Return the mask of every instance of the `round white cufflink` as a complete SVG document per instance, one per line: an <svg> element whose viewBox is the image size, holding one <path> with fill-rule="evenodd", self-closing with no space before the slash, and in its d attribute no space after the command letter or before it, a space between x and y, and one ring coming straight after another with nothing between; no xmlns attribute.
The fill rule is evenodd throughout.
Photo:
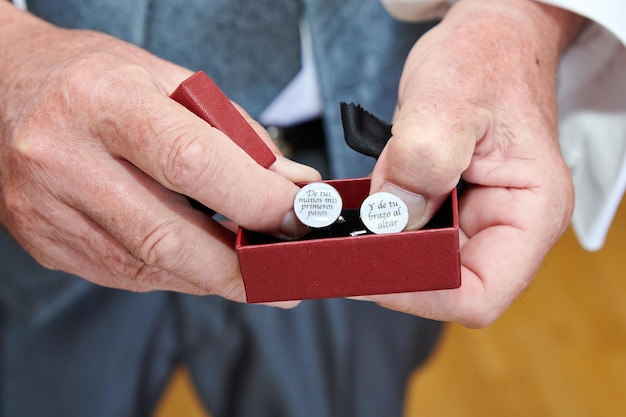
<svg viewBox="0 0 626 417"><path fill-rule="evenodd" d="M294 210L296 215L301 222L306 225L313 228L322 228L331 225L340 218L343 206L342 198L337 190L329 184L320 182L318 183L310 183L301 188L294 200Z"/></svg>
<svg viewBox="0 0 626 417"><path fill-rule="evenodd" d="M406 226L408 222L408 209L405 203L398 197L392 194L385 192L378 192L367 197L363 202L360 208L360 216L361 220L368 230L376 234L383 234L401 232Z"/></svg>

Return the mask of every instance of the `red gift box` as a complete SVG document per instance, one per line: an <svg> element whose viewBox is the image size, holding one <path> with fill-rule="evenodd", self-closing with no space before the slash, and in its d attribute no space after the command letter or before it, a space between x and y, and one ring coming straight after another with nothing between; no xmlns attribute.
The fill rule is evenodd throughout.
<svg viewBox="0 0 626 417"><path fill-rule="evenodd" d="M388 234L373 234L306 238L295 241L276 241L269 237L239 228L236 248L245 286L247 301L252 303L409 292L457 288L461 285L457 201L455 189L430 223L420 230ZM206 74L198 72L181 84L171 97L226 134L261 165L268 169L276 158L236 109ZM325 181L336 188L341 196L344 208L358 210L369 193L370 182L368 178Z"/></svg>
<svg viewBox="0 0 626 417"><path fill-rule="evenodd" d="M236 248L243 277L248 302L252 303L408 292L457 288L461 285L457 201L456 191L453 191L431 223L421 230L379 235L375 234L293 241L269 242L257 234L243 229L239 230L236 243ZM337 189L342 197L344 207L358 209L369 193L370 180L366 178L325 181Z"/></svg>

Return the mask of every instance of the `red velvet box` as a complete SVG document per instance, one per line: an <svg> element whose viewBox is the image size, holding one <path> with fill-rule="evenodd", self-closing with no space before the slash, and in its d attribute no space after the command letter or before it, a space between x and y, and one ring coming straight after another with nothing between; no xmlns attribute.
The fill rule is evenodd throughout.
<svg viewBox="0 0 626 417"><path fill-rule="evenodd" d="M457 201L455 190L426 229L389 234L334 237L294 241L265 241L255 233L240 228L237 238L236 248L243 277L248 302L252 303L408 292L457 288L461 285ZM344 208L358 208L369 193L369 178L326 181L338 190L343 200Z"/></svg>

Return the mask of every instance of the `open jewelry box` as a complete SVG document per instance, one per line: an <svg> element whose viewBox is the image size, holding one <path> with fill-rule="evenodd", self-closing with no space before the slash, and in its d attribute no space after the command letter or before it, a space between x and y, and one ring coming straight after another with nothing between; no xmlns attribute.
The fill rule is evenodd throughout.
<svg viewBox="0 0 626 417"><path fill-rule="evenodd" d="M247 299L250 303L409 292L457 288L461 285L460 268L457 199L455 190L430 223L421 230L379 235L375 234L314 237L296 241L278 241L257 233L239 229L236 246L246 291ZM358 209L369 193L369 178L325 181L338 190L346 208Z"/></svg>
<svg viewBox="0 0 626 417"><path fill-rule="evenodd" d="M366 178L324 181L339 191L348 221L345 225L313 232L304 238L294 241L282 241L240 228L237 235L236 249L243 277L248 302L253 303L437 290L457 288L461 285L457 196L455 189L430 223L420 230L386 234L367 234L352 236L345 230L352 230L360 220L353 221L362 203L369 195L370 181ZM273 164L275 157L235 108L206 74L198 72L182 83L171 97L227 135L261 165L267 168ZM354 112L344 125L351 125L346 136L348 143L356 141L360 152L376 157L389 137L390 126L380 123L357 106L347 106L346 112ZM361 141L359 129L379 132ZM204 207L198 207L211 214L215 213Z"/></svg>

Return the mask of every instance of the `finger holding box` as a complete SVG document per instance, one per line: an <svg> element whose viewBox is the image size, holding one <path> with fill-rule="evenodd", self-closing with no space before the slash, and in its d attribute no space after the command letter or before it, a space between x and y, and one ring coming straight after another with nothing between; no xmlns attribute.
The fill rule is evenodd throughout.
<svg viewBox="0 0 626 417"><path fill-rule="evenodd" d="M418 41L407 60L400 85L398 109L393 134L372 175L372 191L385 190L398 195L412 208L410 226L419 227L433 215L443 197L462 178L468 185L459 202L459 223L461 230L462 286L452 290L372 297L387 307L434 319L454 321L473 327L481 327L493 322L528 285L549 249L569 225L573 206L571 177L560 153L557 130L556 75L560 55L580 30L583 19L568 12L525 0L494 1L486 0L467 0L453 6L442 22Z"/></svg>
<svg viewBox="0 0 626 417"><path fill-rule="evenodd" d="M259 165L221 131L207 124L167 96L192 72L165 61L131 45L102 34L86 31L58 29L4 2L0 4L0 30L7 32L4 38L15 40L0 45L4 63L0 69L1 112L0 217L3 226L33 257L48 268L64 270L103 285L140 291L162 289L201 294L217 294L236 300L245 300L234 245L234 235L204 214L193 209L185 196L190 196L252 230L293 234L298 224L288 216L298 187L278 172L284 164L280 157L271 171ZM289 167L295 177L319 178L313 170Z"/></svg>

